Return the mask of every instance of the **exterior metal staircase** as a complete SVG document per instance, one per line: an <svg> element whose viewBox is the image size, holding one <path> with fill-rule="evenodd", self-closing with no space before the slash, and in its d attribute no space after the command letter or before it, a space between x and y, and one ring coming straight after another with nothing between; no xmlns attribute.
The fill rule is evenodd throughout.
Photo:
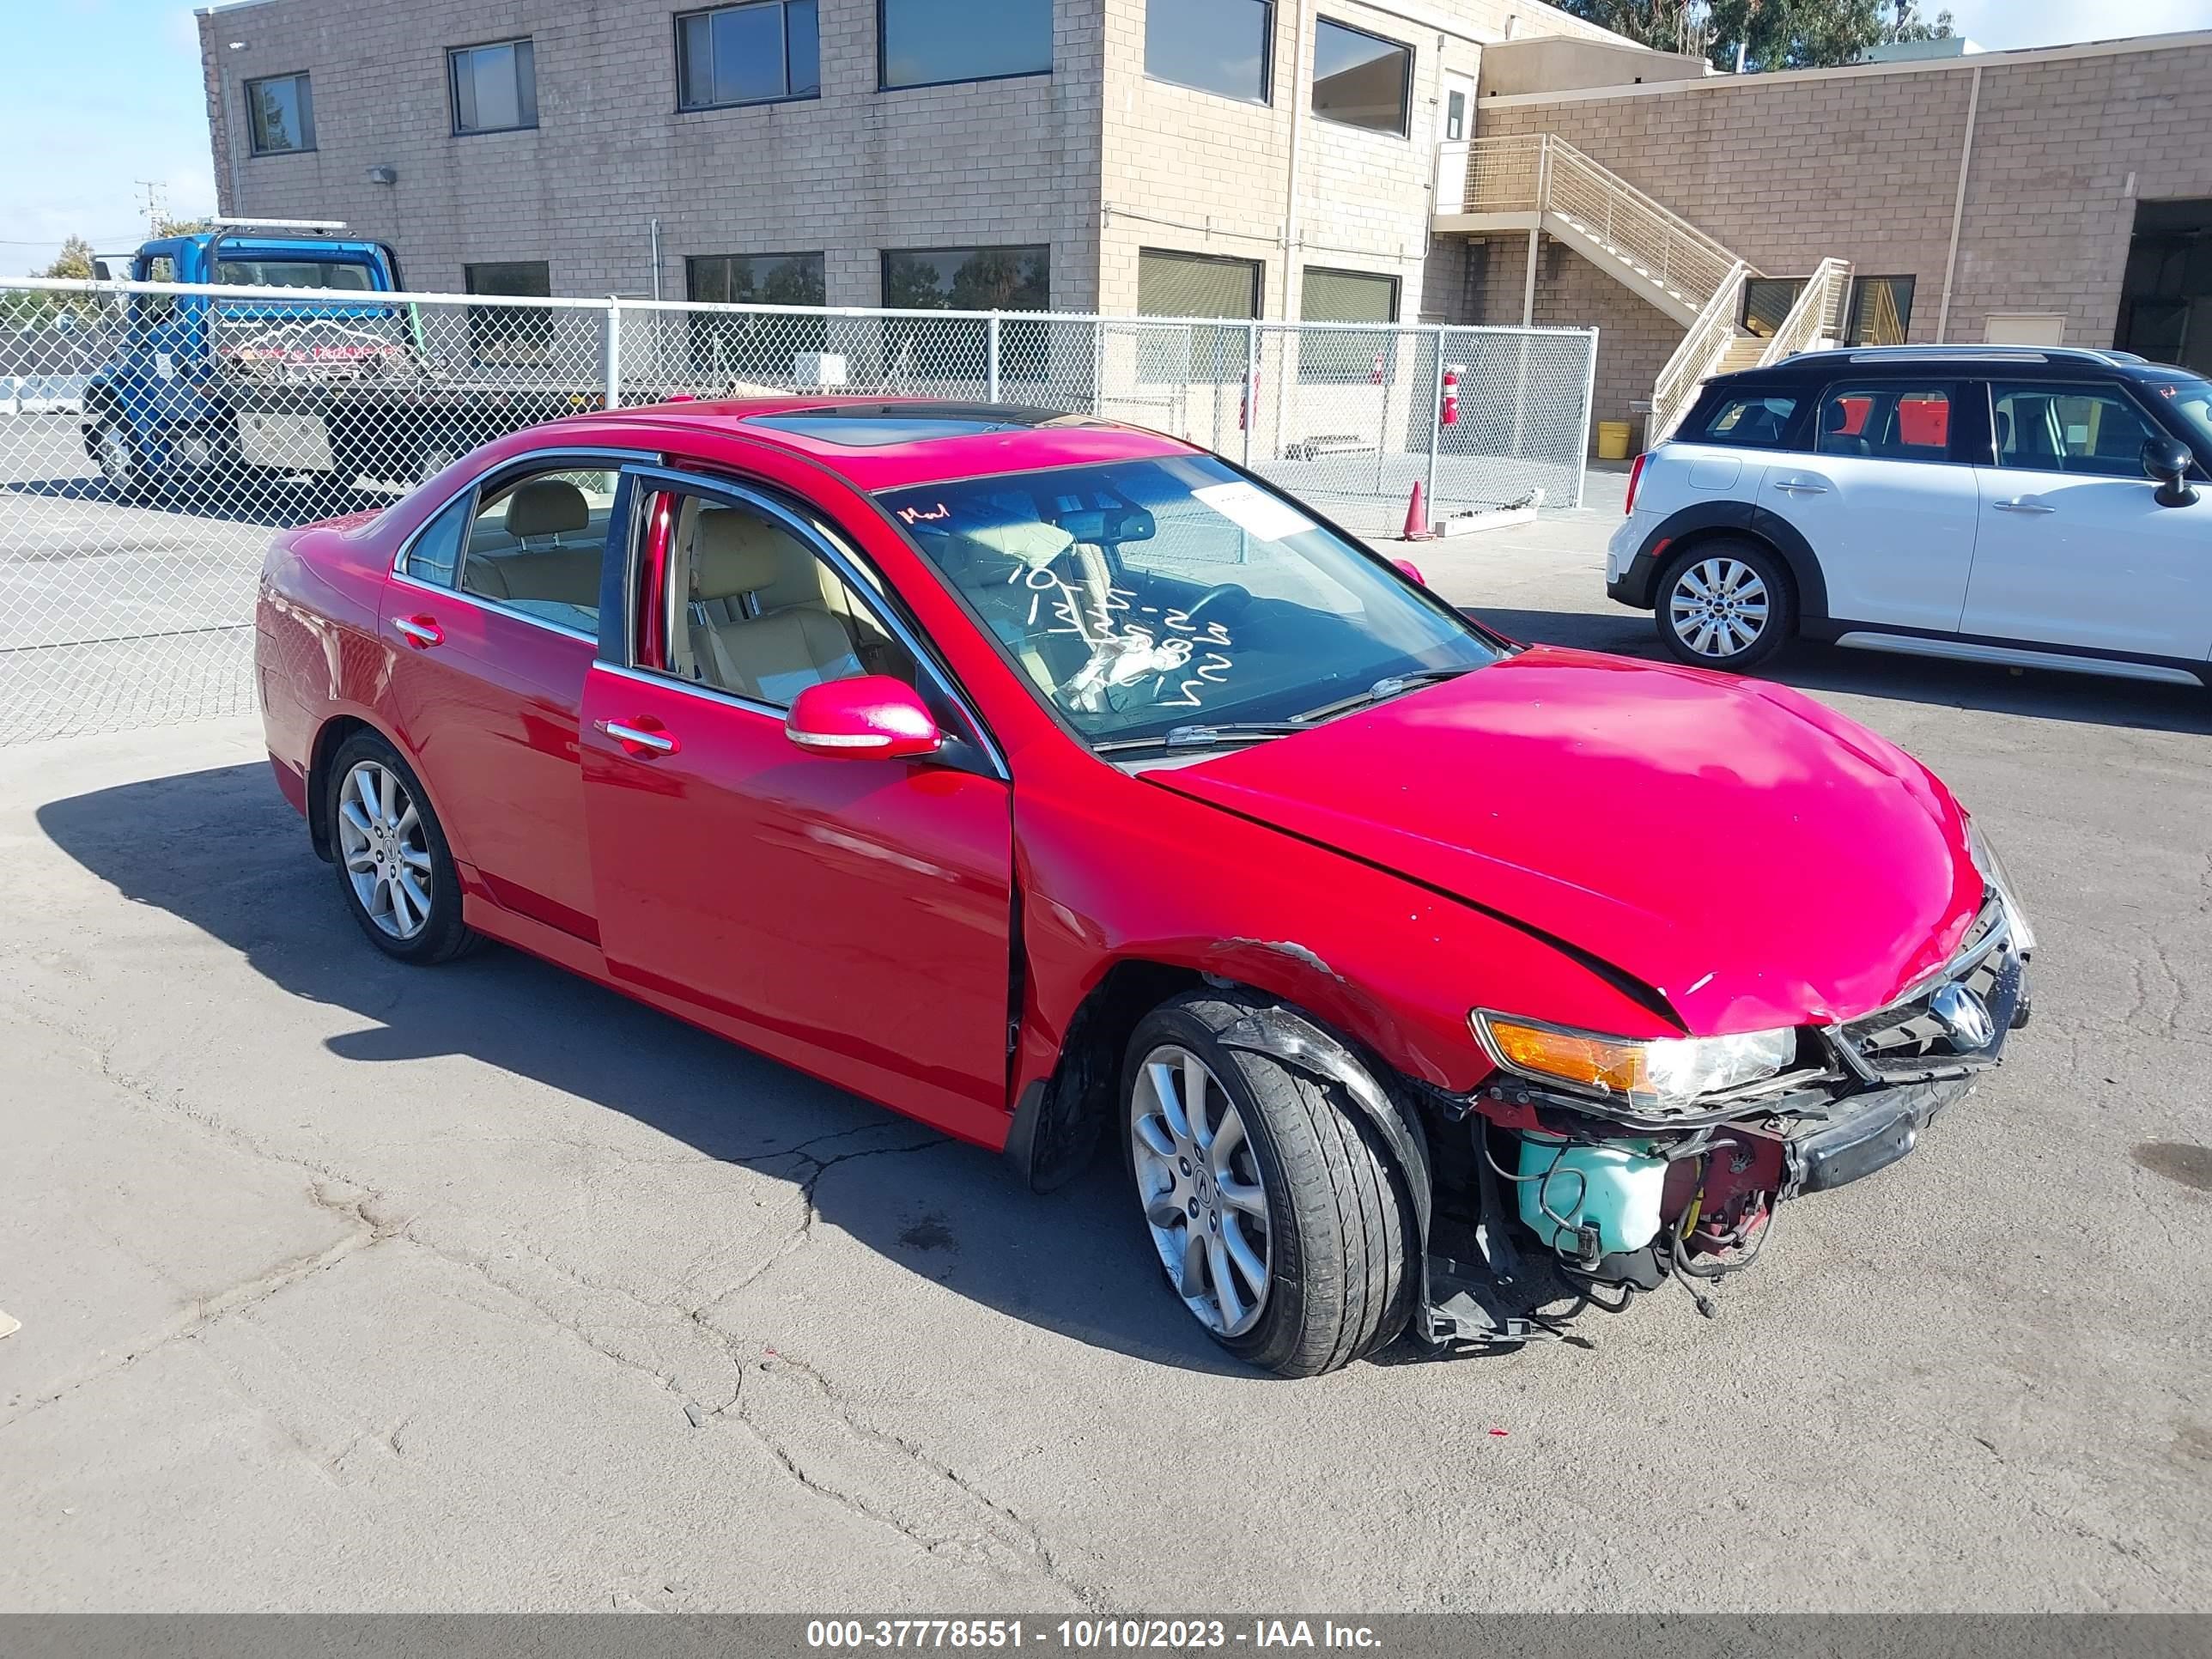
<svg viewBox="0 0 2212 1659"><path fill-rule="evenodd" d="M1686 329L1685 338L1655 383L1645 438L1647 447L1671 435L1695 399L1698 386L1714 374L1752 368L1842 337L1851 270L1844 260L1826 259L1802 287L1790 313L1769 336L1755 333L1743 325L1745 288L1759 272L1674 212L1553 134L1522 134L1475 139L1465 145L1465 178L1455 210L1441 186L1434 228L1443 234L1542 233L1560 240Z"/></svg>

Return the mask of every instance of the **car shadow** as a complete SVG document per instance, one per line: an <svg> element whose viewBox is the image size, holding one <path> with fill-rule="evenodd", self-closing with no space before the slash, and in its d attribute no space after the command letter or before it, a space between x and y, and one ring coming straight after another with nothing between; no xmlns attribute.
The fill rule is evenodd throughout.
<svg viewBox="0 0 2212 1659"><path fill-rule="evenodd" d="M1755 674L1798 689L2096 725L2183 732L2212 732L2212 696L2207 689L1905 656L1799 641ZM1622 608L1613 613L1462 606L1465 614L1522 642L1559 645L1657 661L1672 661L1657 639L1650 614Z"/></svg>
<svg viewBox="0 0 2212 1659"><path fill-rule="evenodd" d="M390 962L362 939L296 816L278 795L265 766L251 763L132 783L52 802L36 814L42 830L64 852L135 902L160 908L231 947L285 994L349 1010L364 1027L328 1038L325 1047L343 1059L370 1066L460 1054L635 1119L714 1159L809 1188L817 1217L888 1260L994 1310L1086 1343L1192 1370L1255 1376L1220 1352L1173 1303L1112 1158L1104 1156L1068 1188L1046 1197L1027 1192L999 1159L522 953L498 947L431 971ZM820 1178L849 1155L850 1173Z"/></svg>

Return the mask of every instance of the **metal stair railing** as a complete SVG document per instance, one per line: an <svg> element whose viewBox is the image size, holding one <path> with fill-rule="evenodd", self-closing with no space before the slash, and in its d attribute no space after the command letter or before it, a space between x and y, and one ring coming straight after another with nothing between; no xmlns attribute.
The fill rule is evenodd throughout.
<svg viewBox="0 0 2212 1659"><path fill-rule="evenodd" d="M1764 366L1799 352L1816 349L1822 339L1838 340L1844 334L1852 273L1851 264L1839 258L1824 259L1801 290L1789 313L1770 338L1758 362Z"/></svg>
<svg viewBox="0 0 2212 1659"><path fill-rule="evenodd" d="M1563 219L1599 243L1623 264L1686 304L1703 309L1741 263L1735 254L1680 216L1554 135L1546 133L1477 138L1468 144L1465 210L1470 213L1534 212Z"/></svg>
<svg viewBox="0 0 2212 1659"><path fill-rule="evenodd" d="M1753 273L1749 266L1739 259L1719 285L1656 380L1644 444L1647 450L1672 435L1694 402L1700 385L1715 372L1739 337L1738 321L1741 313L1745 285Z"/></svg>

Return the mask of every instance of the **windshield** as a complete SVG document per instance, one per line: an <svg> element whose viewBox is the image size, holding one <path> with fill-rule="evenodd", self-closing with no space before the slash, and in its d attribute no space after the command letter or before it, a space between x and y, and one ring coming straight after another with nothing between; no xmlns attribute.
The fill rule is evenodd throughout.
<svg viewBox="0 0 2212 1659"><path fill-rule="evenodd" d="M1358 548L1316 524L1290 501L1210 459L1193 455L965 480L884 493L881 500L939 571L973 605L1031 684L1080 734L1095 742L1159 738L1181 726L1295 720L1364 692L1387 678L1480 668L1500 653L1457 613L1408 586Z"/></svg>
<svg viewBox="0 0 2212 1659"><path fill-rule="evenodd" d="M354 262L279 259L252 260L223 259L218 262L216 281L221 285L261 287L286 287L370 291L375 287L369 266Z"/></svg>
<svg viewBox="0 0 2212 1659"><path fill-rule="evenodd" d="M2212 383L2203 380L2186 380L2154 384L2150 390L2179 411L2200 447L2212 444Z"/></svg>

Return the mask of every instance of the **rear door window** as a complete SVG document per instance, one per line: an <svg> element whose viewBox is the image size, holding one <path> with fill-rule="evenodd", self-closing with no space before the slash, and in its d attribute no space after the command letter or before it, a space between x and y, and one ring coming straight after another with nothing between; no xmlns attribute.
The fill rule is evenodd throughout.
<svg viewBox="0 0 2212 1659"><path fill-rule="evenodd" d="M1948 386L1884 385L1832 386L1822 401L1815 443L1819 453L1836 456L1930 463L1949 461L1953 396Z"/></svg>
<svg viewBox="0 0 2212 1659"><path fill-rule="evenodd" d="M569 465L512 477L482 492L467 530L458 586L460 591L544 623L597 636L603 555L618 477L613 470Z"/></svg>

